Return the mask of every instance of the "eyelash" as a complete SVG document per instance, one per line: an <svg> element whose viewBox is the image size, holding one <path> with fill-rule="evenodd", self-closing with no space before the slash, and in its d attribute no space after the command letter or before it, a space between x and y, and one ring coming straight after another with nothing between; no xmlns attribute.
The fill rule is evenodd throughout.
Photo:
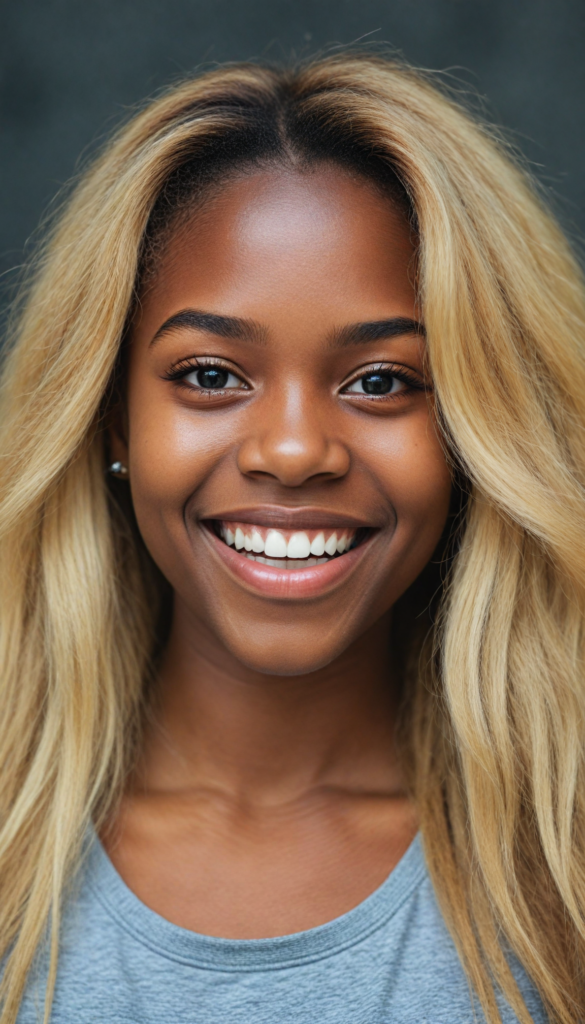
<svg viewBox="0 0 585 1024"><path fill-rule="evenodd" d="M398 394L366 395L359 396L370 401L393 401L406 396L414 391L427 391L428 387L418 376L404 367L391 364L380 363L362 369L344 384L341 394L347 393L346 389L361 379L375 373L384 373L406 385L406 389ZM226 390L237 390L231 389L217 390L198 388L184 382L184 377L198 369L209 367L218 367L238 376L228 364L217 358L206 360L190 357L179 362L163 375L163 379L172 382L191 391L197 390L207 394L225 394Z"/></svg>

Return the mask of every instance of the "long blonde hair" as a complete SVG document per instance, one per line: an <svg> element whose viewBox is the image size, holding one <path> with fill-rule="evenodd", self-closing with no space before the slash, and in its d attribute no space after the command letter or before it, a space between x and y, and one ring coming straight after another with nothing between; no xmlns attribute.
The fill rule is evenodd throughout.
<svg viewBox="0 0 585 1024"><path fill-rule="evenodd" d="M284 71L252 65L222 67L171 89L123 127L76 188L38 261L6 359L0 413L0 952L5 959L2 1023L14 1022L34 955L47 940L52 951L46 1006L48 1020L55 976L62 897L78 863L88 822L102 822L119 794L132 754L156 629L156 612L135 531L107 484L103 420L152 216L179 167L196 167L213 148L228 168L255 129L261 139L268 122L283 150L389 167L400 181L413 210L419 242L420 295L441 424L448 447L469 491L458 549L435 624L433 656L423 660L411 694L411 765L425 851L439 901L474 989L490 1022L500 1020L496 992L501 989L522 1022L531 1021L507 962L513 953L534 981L552 1019L567 1024L585 1015L585 821L583 628L585 605L585 306L582 280L568 245L528 179L490 129L480 125L426 76L380 58L349 53Z"/></svg>

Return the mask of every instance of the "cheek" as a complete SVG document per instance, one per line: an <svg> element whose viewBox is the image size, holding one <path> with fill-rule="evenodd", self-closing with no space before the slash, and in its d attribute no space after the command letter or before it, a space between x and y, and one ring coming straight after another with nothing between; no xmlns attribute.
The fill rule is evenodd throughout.
<svg viewBox="0 0 585 1024"><path fill-rule="evenodd" d="M185 504L229 458L233 437L233 424L229 424L227 417L206 414L200 415L169 399L162 389L146 382L143 387L137 378L129 395L128 409L129 429L129 475L136 518L147 547L163 571L169 562L184 558L188 548L184 522Z"/></svg>
<svg viewBox="0 0 585 1024"><path fill-rule="evenodd" d="M371 457L375 463L380 484L393 507L396 518L396 540L404 544L410 553L417 549L429 557L441 534L448 514L452 482L448 464L433 423L426 409L395 424L389 436L372 438Z"/></svg>

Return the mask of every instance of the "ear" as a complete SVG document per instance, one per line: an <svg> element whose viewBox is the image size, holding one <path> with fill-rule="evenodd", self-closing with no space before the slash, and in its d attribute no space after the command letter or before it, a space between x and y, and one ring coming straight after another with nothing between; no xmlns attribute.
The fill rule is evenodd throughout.
<svg viewBox="0 0 585 1024"><path fill-rule="evenodd" d="M106 429L108 463L121 462L124 466L128 466L129 448L127 439L128 433L125 409L120 401L111 411L108 417Z"/></svg>

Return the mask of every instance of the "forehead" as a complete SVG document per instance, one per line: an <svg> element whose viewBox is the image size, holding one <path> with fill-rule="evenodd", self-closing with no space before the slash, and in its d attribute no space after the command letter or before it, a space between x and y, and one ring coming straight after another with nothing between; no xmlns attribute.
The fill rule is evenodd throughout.
<svg viewBox="0 0 585 1024"><path fill-rule="evenodd" d="M329 306L378 306L382 316L389 300L413 307L414 250L410 227L403 213L370 181L332 165L320 165L307 170L261 169L229 181L172 233L166 244L155 275L143 299L143 315L153 306L162 306L159 317L187 304L257 318L257 307L272 307L317 305L324 310ZM348 310L346 319L363 319L364 310L355 308L355 316Z"/></svg>

